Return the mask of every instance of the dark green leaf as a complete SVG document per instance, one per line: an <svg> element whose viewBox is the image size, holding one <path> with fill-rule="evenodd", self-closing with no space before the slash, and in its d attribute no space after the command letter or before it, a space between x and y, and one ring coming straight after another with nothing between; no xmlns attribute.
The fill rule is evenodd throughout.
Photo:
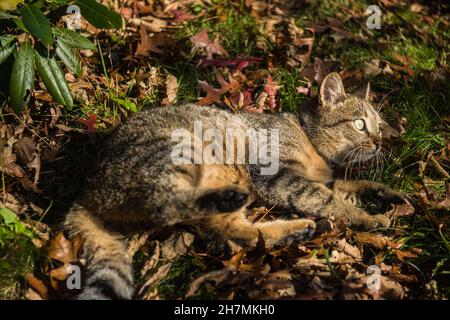
<svg viewBox="0 0 450 320"><path fill-rule="evenodd" d="M78 76L82 76L82 70L81 61L76 50L71 47L67 42L58 37L56 47L56 53L61 60L67 67L67 68Z"/></svg>
<svg viewBox="0 0 450 320"><path fill-rule="evenodd" d="M59 35L61 39L62 39L72 47L78 49L86 49L95 51L96 47L94 43L85 37L78 33L74 31L66 29L60 28L53 28L53 30L54 34Z"/></svg>
<svg viewBox="0 0 450 320"><path fill-rule="evenodd" d="M32 46L30 41L26 40L20 47L13 66L10 82L10 100L11 106L16 113L21 112L23 109L33 88L35 74L34 67L34 55Z"/></svg>
<svg viewBox="0 0 450 320"><path fill-rule="evenodd" d="M48 57L42 50L38 50L35 54L35 59L37 68L40 75L47 89L57 103L64 105L70 109L73 107L73 99L63 72L54 57Z"/></svg>
<svg viewBox="0 0 450 320"><path fill-rule="evenodd" d="M81 15L90 23L97 28L112 29L122 28L122 17L115 12L109 9L105 6L96 2L95 0L76 0L75 4L79 6L81 11Z"/></svg>
<svg viewBox="0 0 450 320"><path fill-rule="evenodd" d="M3 35L5 36L0 36L0 46L4 47L8 47L11 44L16 40L17 36Z"/></svg>
<svg viewBox="0 0 450 320"><path fill-rule="evenodd" d="M0 64L4 62L14 51L15 50L15 46L9 46L11 47L0 48Z"/></svg>
<svg viewBox="0 0 450 320"><path fill-rule="evenodd" d="M24 32L25 32L29 33L28 29L25 26L22 20L20 19L13 19L14 23Z"/></svg>
<svg viewBox="0 0 450 320"><path fill-rule="evenodd" d="M45 16L40 9L31 4L24 4L19 10L22 16L25 27L29 30L31 34L37 38L43 43L48 46L52 45L53 38L52 37L52 32L50 24L48 20Z"/></svg>

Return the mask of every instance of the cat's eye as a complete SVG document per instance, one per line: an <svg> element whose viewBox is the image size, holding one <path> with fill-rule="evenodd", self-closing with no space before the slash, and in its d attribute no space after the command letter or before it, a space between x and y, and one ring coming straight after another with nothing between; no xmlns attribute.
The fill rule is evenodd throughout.
<svg viewBox="0 0 450 320"><path fill-rule="evenodd" d="M381 132L381 128L382 124L383 123L379 122L377 124L377 132L380 133Z"/></svg>
<svg viewBox="0 0 450 320"><path fill-rule="evenodd" d="M356 128L356 129L361 131L364 130L365 126L365 121L362 119L356 119L358 120L354 120L354 124Z"/></svg>

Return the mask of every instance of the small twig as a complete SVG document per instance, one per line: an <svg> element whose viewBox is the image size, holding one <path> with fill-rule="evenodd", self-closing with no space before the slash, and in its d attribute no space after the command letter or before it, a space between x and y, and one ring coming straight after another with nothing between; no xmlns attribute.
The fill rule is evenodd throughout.
<svg viewBox="0 0 450 320"><path fill-rule="evenodd" d="M449 174L440 164L436 159L433 154L429 157L429 159L437 171L442 174L445 178L450 179L450 175Z"/></svg>

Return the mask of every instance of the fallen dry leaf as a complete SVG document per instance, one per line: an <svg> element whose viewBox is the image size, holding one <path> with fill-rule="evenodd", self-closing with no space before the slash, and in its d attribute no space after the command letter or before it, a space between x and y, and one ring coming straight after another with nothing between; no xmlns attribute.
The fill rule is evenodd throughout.
<svg viewBox="0 0 450 320"><path fill-rule="evenodd" d="M153 252L149 259L148 258L141 270L141 274L142 276L146 275L148 271L154 268L157 264L161 256L160 249L160 243L157 241L155 241Z"/></svg>
<svg viewBox="0 0 450 320"><path fill-rule="evenodd" d="M228 57L228 52L220 45L219 40L218 34L212 42L210 39L206 29L200 31L195 35L190 38L193 45L191 51L193 53L194 53L201 48L205 50L208 60L213 59L213 55L216 54Z"/></svg>
<svg viewBox="0 0 450 320"><path fill-rule="evenodd" d="M162 104L167 106L176 103L177 96L178 90L178 82L176 77L170 74L168 74L166 80L165 85L166 83L166 97L163 99Z"/></svg>
<svg viewBox="0 0 450 320"><path fill-rule="evenodd" d="M74 247L71 241L67 240L62 232L59 232L51 241L50 246L48 250L48 257L63 263L69 263L73 262L77 260L76 252Z"/></svg>
<svg viewBox="0 0 450 320"><path fill-rule="evenodd" d="M226 90L213 88L206 81L200 80L199 79L198 84L199 88L207 94L206 97L201 98L198 103L200 104L198 105L210 105L214 103L221 104L221 100L220 98L222 94L226 92Z"/></svg>
<svg viewBox="0 0 450 320"><path fill-rule="evenodd" d="M393 205L393 209L392 209L384 214L391 220L391 221L397 219L398 217L405 216L409 216L413 214L414 214L415 210L413 206L408 202L407 203L396 205L398 204Z"/></svg>
<svg viewBox="0 0 450 320"><path fill-rule="evenodd" d="M161 243L161 257L164 259L171 260L171 261L175 260L179 257L185 255L192 244L194 240L194 236L192 233L184 232L176 233L171 235L168 239Z"/></svg>
<svg viewBox="0 0 450 320"><path fill-rule="evenodd" d="M276 96L278 88L280 88L273 80L271 76L268 76L266 80L267 81L265 87L264 85L264 90L268 95L268 104L270 108L270 110L275 111L276 107Z"/></svg>
<svg viewBox="0 0 450 320"><path fill-rule="evenodd" d="M144 283L140 289L138 294L140 295L149 287L165 278L169 272L171 268L172 264L171 262L165 264L158 268L154 275L153 275Z"/></svg>
<svg viewBox="0 0 450 320"><path fill-rule="evenodd" d="M191 20L197 17L191 14L184 10L179 10L173 9L175 10L171 10L171 12L173 15L173 17L172 22L176 23L180 23Z"/></svg>
<svg viewBox="0 0 450 320"><path fill-rule="evenodd" d="M34 289L34 292L30 292L29 298L28 296L27 299L32 300L37 300L48 299L48 290L44 283L33 275L31 274L27 274L26 276L26 280L29 285Z"/></svg>
<svg viewBox="0 0 450 320"><path fill-rule="evenodd" d="M86 133L91 141L94 142L96 141L97 120L97 115L95 114L93 114L89 116L89 119L80 119L76 120L80 123L81 123L86 126Z"/></svg>
<svg viewBox="0 0 450 320"><path fill-rule="evenodd" d="M231 270L227 268L223 268L223 269L212 271L205 274L199 277L193 281L192 282L185 296L186 298L194 296L198 291L201 285L208 281L212 281L216 283L219 283L223 281L228 277L231 272Z"/></svg>

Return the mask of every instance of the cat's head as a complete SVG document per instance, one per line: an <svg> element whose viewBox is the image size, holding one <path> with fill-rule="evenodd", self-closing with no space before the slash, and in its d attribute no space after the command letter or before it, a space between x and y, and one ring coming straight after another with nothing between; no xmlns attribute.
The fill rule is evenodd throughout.
<svg viewBox="0 0 450 320"><path fill-rule="evenodd" d="M343 83L340 77L337 73L330 73L322 82L320 90L320 103L316 112L314 123L308 129L311 140L319 153L333 163L340 166L344 166L350 163L360 162L364 162L375 157L381 150L382 137L381 128L383 121L378 113L368 100L370 87L368 85L361 96L347 94L344 89Z"/></svg>

